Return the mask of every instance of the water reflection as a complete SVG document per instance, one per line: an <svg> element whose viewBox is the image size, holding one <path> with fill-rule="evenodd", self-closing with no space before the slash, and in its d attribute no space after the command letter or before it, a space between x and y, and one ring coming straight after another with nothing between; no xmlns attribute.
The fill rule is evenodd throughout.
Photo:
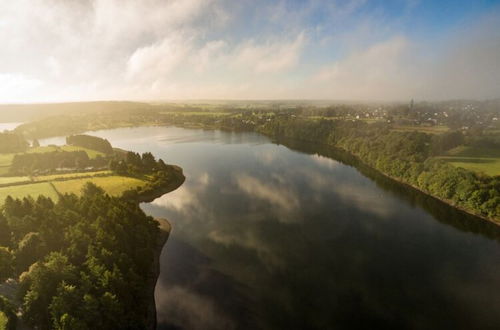
<svg viewBox="0 0 500 330"><path fill-rule="evenodd" d="M115 146L140 152L149 151L184 168L188 180L181 188L143 207L149 214L168 218L173 224L173 232L162 254L162 271L156 292L158 315L161 329L444 329L494 329L500 327L500 247L497 230L419 193L395 184L343 155L301 144L276 145L257 135L171 128L137 128L97 132L98 136L107 137Z"/></svg>
<svg viewBox="0 0 500 330"><path fill-rule="evenodd" d="M17 127L23 123L20 122L9 122L5 123L0 123L0 132L9 131L13 130Z"/></svg>

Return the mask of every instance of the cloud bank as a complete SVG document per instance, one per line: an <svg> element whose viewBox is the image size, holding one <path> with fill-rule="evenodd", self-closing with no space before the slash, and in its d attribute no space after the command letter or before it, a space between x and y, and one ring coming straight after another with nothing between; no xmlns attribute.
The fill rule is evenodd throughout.
<svg viewBox="0 0 500 330"><path fill-rule="evenodd" d="M0 2L0 102L22 102L115 99L143 100L148 99L296 99L385 100L468 98L492 98L500 96L500 11L480 12L445 29L437 25L428 33L418 33L424 24L408 18L419 8L419 2L407 1L395 15L382 5L377 7L360 0L323 2L314 0L302 1L157 0L19 0Z"/></svg>

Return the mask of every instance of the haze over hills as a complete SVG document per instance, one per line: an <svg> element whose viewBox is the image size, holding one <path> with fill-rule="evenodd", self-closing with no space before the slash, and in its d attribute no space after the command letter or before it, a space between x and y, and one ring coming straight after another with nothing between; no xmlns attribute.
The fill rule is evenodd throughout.
<svg viewBox="0 0 500 330"><path fill-rule="evenodd" d="M319 100L175 100L173 101L145 101L141 102L125 101L101 101L54 103L12 104L0 104L0 122L26 122L48 117L62 115L72 115L98 113L108 113L118 111L131 112L179 110L184 111L191 111L195 110L206 111L243 111L276 109L281 110L304 108L324 108L340 106L346 106L353 111L380 108L388 109L409 104L412 100L405 102L390 102ZM480 100L456 100L430 102L426 100L414 103L430 109L458 111L463 110L468 106L473 106L475 110L480 111L486 110L496 112L500 107L500 99Z"/></svg>

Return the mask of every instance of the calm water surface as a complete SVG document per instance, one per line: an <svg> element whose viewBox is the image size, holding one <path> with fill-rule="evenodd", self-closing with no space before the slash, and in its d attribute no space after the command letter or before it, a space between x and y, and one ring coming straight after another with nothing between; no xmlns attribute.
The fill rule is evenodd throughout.
<svg viewBox="0 0 500 330"><path fill-rule="evenodd" d="M20 122L0 122L0 132L2 132L6 130L12 130L16 128L17 127L23 123Z"/></svg>
<svg viewBox="0 0 500 330"><path fill-rule="evenodd" d="M294 151L255 134L156 127L111 130L90 133L109 139L114 146L140 152L150 151L167 162L182 166L188 179L180 189L141 207L149 214L169 219L173 225L173 232L161 255L161 273L156 290L159 329L500 329L500 235L495 227L463 215L436 201L369 172L311 152L309 146L293 146L303 152Z"/></svg>

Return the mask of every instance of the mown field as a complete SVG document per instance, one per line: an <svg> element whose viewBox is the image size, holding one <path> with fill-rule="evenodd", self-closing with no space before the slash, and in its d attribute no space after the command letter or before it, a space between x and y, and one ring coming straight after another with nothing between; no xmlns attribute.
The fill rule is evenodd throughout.
<svg viewBox="0 0 500 330"><path fill-rule="evenodd" d="M7 325L7 320L8 322L7 318L3 312L0 312L0 330L5 330Z"/></svg>
<svg viewBox="0 0 500 330"><path fill-rule="evenodd" d="M411 131L415 131L432 134L439 134L447 132L450 130L447 126L410 126L396 125L392 130L404 132Z"/></svg>
<svg viewBox="0 0 500 330"><path fill-rule="evenodd" d="M30 181L30 178L26 176L18 176L14 177L0 177L0 186L10 185L11 184Z"/></svg>
<svg viewBox="0 0 500 330"><path fill-rule="evenodd" d="M19 185L6 187L0 187L0 200L2 205L6 197L10 195L14 198L22 198L28 196L32 196L34 199L41 195L44 195L53 199L56 200L58 199L58 195L51 184L47 182L43 182L41 183L35 183L23 185Z"/></svg>
<svg viewBox="0 0 500 330"><path fill-rule="evenodd" d="M14 155L15 154L0 154L0 176L3 175L7 175L9 171L9 168L12 162Z"/></svg>
<svg viewBox="0 0 500 330"><path fill-rule="evenodd" d="M70 193L80 194L81 189L87 182L91 182L103 188L109 194L113 196L119 196L125 191L136 187L143 186L147 183L147 179L143 180L130 177L114 175L112 171L107 170L103 171L79 172L45 175L32 177L22 176L9 177L9 176L0 177L0 206L8 195L16 198L21 198L29 196L36 198L42 194L57 201L59 194ZM37 148L33 148L30 152L47 152L56 150L55 147L41 147ZM94 157L101 153L93 152ZM3 159L5 163L8 161L6 156Z"/></svg>
<svg viewBox="0 0 500 330"><path fill-rule="evenodd" d="M85 148L76 146L71 146L67 145L61 146L56 146L52 145L50 146L44 146L31 148L26 151L28 153L42 153L58 151L85 151L89 157L89 158L93 159L99 156L104 156L104 154L100 152ZM9 175L9 169L12 163L13 157L14 159L15 154L11 153L6 154L0 154L0 176L4 176ZM2 184L1 180L2 178L0 177L0 185Z"/></svg>
<svg viewBox="0 0 500 330"><path fill-rule="evenodd" d="M473 171L493 176L500 175L500 150L489 148L481 148L465 146L461 146L451 150L444 156L438 157L441 159L455 166L464 168Z"/></svg>
<svg viewBox="0 0 500 330"><path fill-rule="evenodd" d="M39 181L37 182L44 181L64 180L84 178L99 176L108 176L112 174L112 172L108 170L104 171L82 172L69 173L63 174L57 174L37 176L32 179L35 181ZM0 178L0 184L1 182L1 178Z"/></svg>
<svg viewBox="0 0 500 330"><path fill-rule="evenodd" d="M68 145L60 146L51 145L49 146L43 146L39 147L31 148L26 152L31 153L42 153L58 151L69 151L67 152L76 151L85 151L89 157L90 159L95 158L100 155L100 156L104 156L104 154L100 152L82 147L76 146L72 146ZM0 164L1 166L1 161Z"/></svg>
<svg viewBox="0 0 500 330"><path fill-rule="evenodd" d="M183 111L164 111L160 112L160 114L165 115L191 115L210 116L220 116L231 115L231 113L230 112L226 112L206 111L192 111L187 110Z"/></svg>
<svg viewBox="0 0 500 330"><path fill-rule="evenodd" d="M58 192L62 194L67 193L74 193L78 195L83 187L87 182L91 182L103 188L108 194L113 196L117 196L121 195L124 191L141 186L145 186L146 181L134 178L128 177L120 176L112 175L114 176L88 178L78 179L63 181L53 181L54 186Z"/></svg>

